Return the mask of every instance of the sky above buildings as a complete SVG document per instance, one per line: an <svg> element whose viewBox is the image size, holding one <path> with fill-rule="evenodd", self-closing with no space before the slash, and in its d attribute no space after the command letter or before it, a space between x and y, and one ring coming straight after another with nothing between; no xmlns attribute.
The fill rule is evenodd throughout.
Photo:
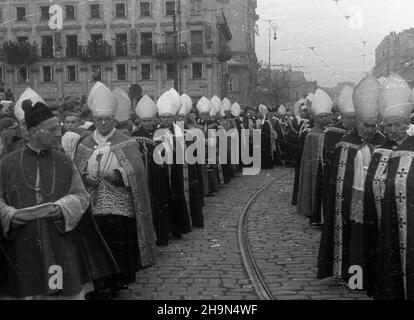
<svg viewBox="0 0 414 320"><path fill-rule="evenodd" d="M414 0L267 0L258 0L258 7L256 11L260 18L258 22L259 36L256 36L256 51L259 59L268 65L269 41L269 24L266 20L272 19L271 46L271 65L277 65L291 65L293 70L303 70L308 80L317 80L319 85L331 87L340 82L346 81L359 82L366 73L370 73L375 63L375 50L385 36L392 31L398 32L414 27ZM277 40L272 39L276 30Z"/></svg>

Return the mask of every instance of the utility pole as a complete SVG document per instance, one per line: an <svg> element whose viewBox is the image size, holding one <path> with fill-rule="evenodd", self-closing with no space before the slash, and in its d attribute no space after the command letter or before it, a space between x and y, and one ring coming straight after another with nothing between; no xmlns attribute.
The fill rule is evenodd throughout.
<svg viewBox="0 0 414 320"><path fill-rule="evenodd" d="M181 67L180 63L181 59L181 52L179 47L180 43L181 21L181 0L177 0L178 5L173 17L173 22L174 44L174 87L177 92L181 93L181 84ZM178 15L178 33L177 30L177 13Z"/></svg>
<svg viewBox="0 0 414 320"><path fill-rule="evenodd" d="M181 22L182 24L181 15L181 0L177 0L178 2L178 34L177 38L178 44L178 55L179 59L177 68L178 70L178 91L181 95L182 84L181 61L181 47L180 49L181 43Z"/></svg>
<svg viewBox="0 0 414 320"><path fill-rule="evenodd" d="M269 48L268 46L268 67L270 71L271 65L271 32L272 28L271 30L272 22L275 20L264 20L267 21L269 24L269 29L268 44Z"/></svg>
<svg viewBox="0 0 414 320"><path fill-rule="evenodd" d="M173 54L174 64L174 80L173 78L174 83L174 87L178 92L178 76L177 51L177 28L176 24L177 16L177 9L174 13L173 18L173 24L174 44ZM168 48L165 49L168 50Z"/></svg>

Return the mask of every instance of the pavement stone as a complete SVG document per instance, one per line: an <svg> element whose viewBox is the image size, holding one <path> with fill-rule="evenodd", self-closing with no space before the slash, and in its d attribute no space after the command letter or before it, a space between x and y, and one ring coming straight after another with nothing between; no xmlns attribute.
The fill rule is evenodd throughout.
<svg viewBox="0 0 414 320"><path fill-rule="evenodd" d="M206 197L204 210L205 229L195 229L180 240L172 240L168 247L157 247L157 261L155 265L137 273L137 281L127 290L122 292L119 299L148 300L176 300L180 299L191 300L257 300L258 297L244 268L238 244L237 232L239 218L242 210L249 199L264 184L284 174L289 174L285 177L275 181L267 191L261 193L253 203L249 215L247 234L257 263L275 299L285 300L322 299L368 299L363 292L353 292L332 279L316 280L316 264L321 230L309 226L307 219L296 214L296 208L291 207L290 203L293 181L292 168L278 168L273 170L262 171L258 176L236 177L213 197Z"/></svg>
<svg viewBox="0 0 414 320"><path fill-rule="evenodd" d="M249 214L248 231L250 245L254 248L253 255L275 300L312 299L355 299L368 300L366 294L362 291L352 291L348 287L340 285L333 279L316 280L317 266L317 258L321 233L320 228L311 227L306 217L296 214L296 207L291 207L291 196L294 176L293 172L277 181L268 189L257 197ZM284 169L288 173L289 169Z"/></svg>

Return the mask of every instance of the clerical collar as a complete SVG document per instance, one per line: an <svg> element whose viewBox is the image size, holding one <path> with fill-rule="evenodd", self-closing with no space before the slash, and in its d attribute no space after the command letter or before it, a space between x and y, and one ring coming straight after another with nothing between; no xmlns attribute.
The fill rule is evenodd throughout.
<svg viewBox="0 0 414 320"><path fill-rule="evenodd" d="M49 149L41 149L34 147L31 145L30 146L30 141L27 145L27 148L31 151L35 152L37 155L41 155L39 154L44 153L50 151Z"/></svg>

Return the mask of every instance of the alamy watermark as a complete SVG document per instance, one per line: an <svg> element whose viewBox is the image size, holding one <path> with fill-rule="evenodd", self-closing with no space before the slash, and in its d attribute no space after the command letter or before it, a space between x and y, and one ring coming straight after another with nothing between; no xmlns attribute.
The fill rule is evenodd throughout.
<svg viewBox="0 0 414 320"><path fill-rule="evenodd" d="M165 164L206 164L210 165L223 164L243 165L252 166L243 168L243 175L256 175L260 173L261 163L261 129L241 129L240 136L237 129L223 130L225 129L209 129L207 137L200 128L184 129L184 122L180 121L174 125L174 133L167 129L158 129L154 134L153 140L163 142L156 146L153 155L154 162L160 165Z"/></svg>

